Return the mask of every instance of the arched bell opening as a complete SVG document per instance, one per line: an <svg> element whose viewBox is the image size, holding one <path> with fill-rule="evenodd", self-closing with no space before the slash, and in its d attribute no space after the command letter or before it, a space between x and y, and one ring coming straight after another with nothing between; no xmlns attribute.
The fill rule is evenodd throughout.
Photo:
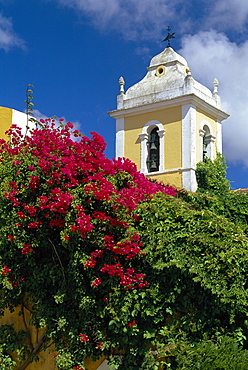
<svg viewBox="0 0 248 370"><path fill-rule="evenodd" d="M148 148L147 153L148 153L147 162L147 167L148 173L150 172L154 172L159 171L160 159L160 145L158 131L158 127L154 127L149 135L149 136L147 144Z"/></svg>

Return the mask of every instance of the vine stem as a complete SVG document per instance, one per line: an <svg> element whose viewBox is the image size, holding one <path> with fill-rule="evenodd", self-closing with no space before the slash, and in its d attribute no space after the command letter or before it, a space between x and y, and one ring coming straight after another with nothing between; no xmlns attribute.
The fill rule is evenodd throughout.
<svg viewBox="0 0 248 370"><path fill-rule="evenodd" d="M45 340L45 338L46 332L44 332L36 346L31 353L27 359L17 370L23 370L27 368L27 367L31 362L33 358L40 350Z"/></svg>
<svg viewBox="0 0 248 370"><path fill-rule="evenodd" d="M28 341L30 346L33 351L34 349L33 344L32 344L30 332L27 325L25 315L24 309L25 311L25 306L23 301L22 299L21 306L21 313L24 326L28 336Z"/></svg>
<svg viewBox="0 0 248 370"><path fill-rule="evenodd" d="M53 247L56 254L58 258L61 268L64 280L65 282L66 280L64 272L64 269L60 258L55 246L49 237L48 239Z"/></svg>

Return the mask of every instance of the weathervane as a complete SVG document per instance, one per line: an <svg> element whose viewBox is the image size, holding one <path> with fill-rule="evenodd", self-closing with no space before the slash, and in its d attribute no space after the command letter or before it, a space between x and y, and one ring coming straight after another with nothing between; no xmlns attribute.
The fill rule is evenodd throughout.
<svg viewBox="0 0 248 370"><path fill-rule="evenodd" d="M171 39L175 38L175 32L171 33L170 32L171 30L170 25L167 29L168 33L167 37L162 41L168 41L167 47L170 47L171 46L170 41Z"/></svg>

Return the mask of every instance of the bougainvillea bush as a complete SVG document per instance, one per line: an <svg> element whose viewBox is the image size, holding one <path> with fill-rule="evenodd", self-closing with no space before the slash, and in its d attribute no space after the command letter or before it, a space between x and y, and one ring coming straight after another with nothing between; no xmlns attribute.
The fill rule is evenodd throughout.
<svg viewBox="0 0 248 370"><path fill-rule="evenodd" d="M84 359L90 355L94 360L104 354L113 362L118 362L120 358L113 355L117 349L122 355L122 363L114 365L120 369L136 369L141 365L146 352L150 351L148 329L139 331L137 321L140 315L139 302L148 294L152 299L147 278L141 262L145 255L142 242L136 228L139 219L136 213L137 206L160 192L169 197L176 194L172 188L149 182L128 159L109 160L104 156L105 142L96 132L89 138L80 134L71 123L65 123L61 119L58 127L53 119L42 120L38 126L23 137L19 128L13 125L8 132L10 141L1 140L0 187L0 248L1 288L0 307L2 315L6 308L12 310L17 306L27 330L16 332L8 324L1 327L0 340L3 368L12 369L10 352L16 351L18 368L23 370L35 359L38 353L53 344L56 350L54 360L59 369L84 369ZM42 334L36 344L32 343L29 330L31 323L37 330L42 328ZM30 322L26 316L26 311L30 316ZM151 327L156 324L152 320Z"/></svg>

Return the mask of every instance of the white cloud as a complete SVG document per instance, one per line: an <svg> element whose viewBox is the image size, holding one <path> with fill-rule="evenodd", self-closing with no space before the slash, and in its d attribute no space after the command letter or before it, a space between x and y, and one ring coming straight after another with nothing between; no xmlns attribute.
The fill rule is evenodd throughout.
<svg viewBox="0 0 248 370"><path fill-rule="evenodd" d="M97 28L107 30L111 29L120 32L125 39L133 40L148 39L150 40L156 38L160 41L163 30L168 26L170 21L174 23L179 17L178 8L183 9L184 0L176 0L172 1L168 0L101 0L56 0L59 4L73 8L90 17Z"/></svg>
<svg viewBox="0 0 248 370"><path fill-rule="evenodd" d="M39 111L40 110L34 109L33 112L33 118L34 116L36 120L39 121L42 119L53 118L55 119L55 125L58 126L59 126L59 120L60 118L64 119L63 123L64 123L68 122L65 117L59 117L59 118L55 116L53 117L49 117ZM70 122L74 125L74 129L72 130L79 130L81 133L81 126L79 121L75 121L77 122ZM77 141L81 139L79 138L74 140Z"/></svg>
<svg viewBox="0 0 248 370"><path fill-rule="evenodd" d="M3 50L7 51L12 47L26 48L25 47L25 42L14 32L11 19L4 17L0 12L0 48L5 49Z"/></svg>
<svg viewBox="0 0 248 370"><path fill-rule="evenodd" d="M190 0L186 1L182 0L91 0L52 0L63 6L74 8L79 14L86 15L99 30L114 30L122 35L126 39L138 41L143 39L148 40L160 40L165 34L165 30L168 25L176 25L176 29L177 35L189 32L193 28L197 34L201 29L205 31L213 28L219 31L233 31L244 32L248 19L248 0Z"/></svg>
<svg viewBox="0 0 248 370"><path fill-rule="evenodd" d="M35 119L39 121L40 119L44 119L48 118L47 116L42 113L38 110L37 109L33 109L33 117L35 117Z"/></svg>
<svg viewBox="0 0 248 370"><path fill-rule="evenodd" d="M196 35L184 37L182 41L182 49L178 52L185 57L192 71L192 74L195 79L212 89L212 81L216 76L219 81L219 92L221 97L223 110L224 108L230 116L223 124L224 154L229 161L241 161L248 167L248 87L248 70L247 66L248 54L248 41L240 45L230 42L228 38L222 33L218 33L214 30L207 32L200 32Z"/></svg>
<svg viewBox="0 0 248 370"><path fill-rule="evenodd" d="M84 12L95 19L95 22L100 22L99 26L105 25L107 23L111 20L113 16L119 12L119 1L117 0L103 0L105 1L99 0L58 0L60 4L73 8L80 11Z"/></svg>
<svg viewBox="0 0 248 370"><path fill-rule="evenodd" d="M243 28L248 20L248 0L218 0L213 3L213 7L211 13L207 19L206 24L217 29L227 30L230 29L235 29L241 31L243 30Z"/></svg>

